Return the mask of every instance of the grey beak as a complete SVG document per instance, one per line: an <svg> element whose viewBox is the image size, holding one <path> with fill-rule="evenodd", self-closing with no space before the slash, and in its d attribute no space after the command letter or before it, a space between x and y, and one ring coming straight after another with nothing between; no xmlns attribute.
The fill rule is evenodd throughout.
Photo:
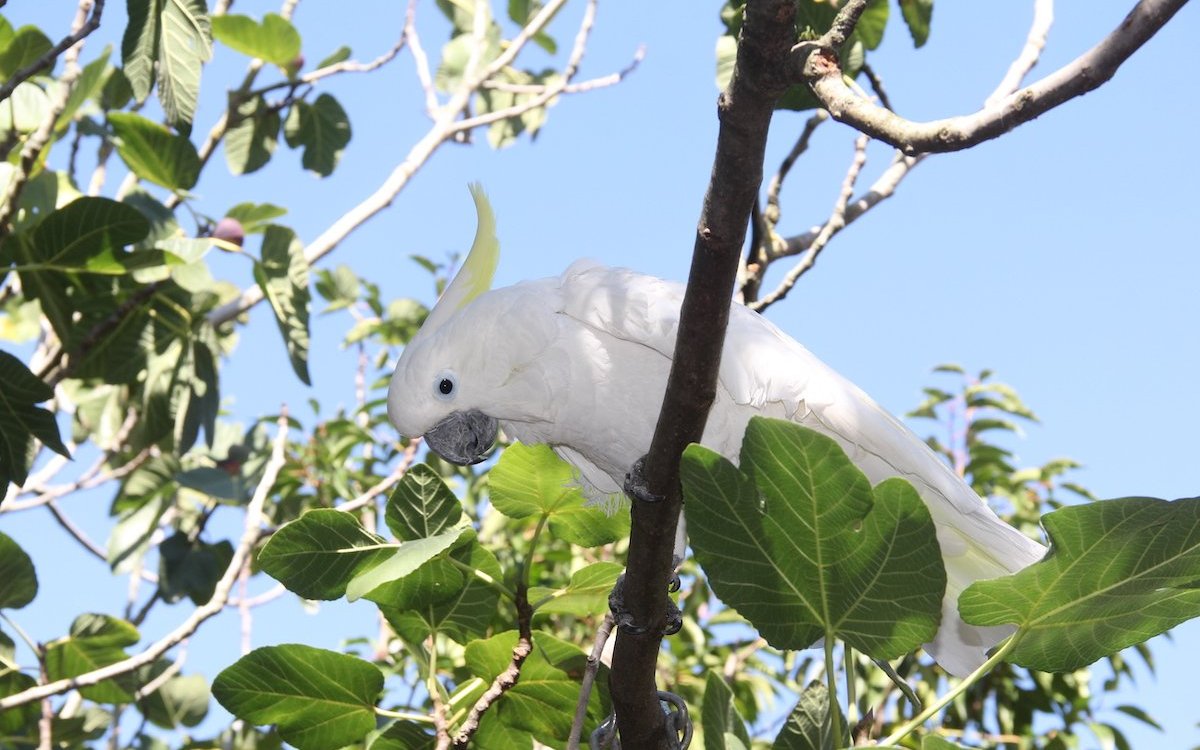
<svg viewBox="0 0 1200 750"><path fill-rule="evenodd" d="M476 464L482 461L494 442L498 431L498 424L497 420L477 410L464 412L453 412L424 434L424 439L430 449L449 462L460 465Z"/></svg>

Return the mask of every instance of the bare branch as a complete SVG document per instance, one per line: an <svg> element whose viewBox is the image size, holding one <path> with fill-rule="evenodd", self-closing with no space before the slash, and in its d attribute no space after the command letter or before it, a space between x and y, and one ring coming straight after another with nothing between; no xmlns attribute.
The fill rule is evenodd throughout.
<svg viewBox="0 0 1200 750"><path fill-rule="evenodd" d="M375 498L389 490L402 479L414 462L417 451L421 443L419 439L413 439L405 450L400 461L390 474L357 497L337 506L338 511L352 512L372 502Z"/></svg>
<svg viewBox="0 0 1200 750"><path fill-rule="evenodd" d="M362 73L374 71L393 60L404 47L406 38L403 33L395 44L385 52L369 62L365 63L353 60L347 60L316 69L293 80L283 80L245 93L237 98L238 103L254 97L285 88L296 89L305 85L312 85L325 78L344 73Z"/></svg>
<svg viewBox="0 0 1200 750"><path fill-rule="evenodd" d="M845 214L857 180L866 159L866 148L869 138L863 134L856 139L854 156L844 179L840 193L831 214L799 263L791 269L777 288L760 300L749 304L750 309L761 312L772 304L785 298L800 277L812 267L831 237L843 228L846 223Z"/></svg>
<svg viewBox="0 0 1200 750"><path fill-rule="evenodd" d="M22 705L71 690L92 685L133 671L156 660L168 650L191 636L202 623L223 610L230 592L243 567L249 564L252 549L261 536L262 509L284 463L284 452L288 427L287 410L283 408L279 417L271 456L246 510L243 535L225 571L216 584L212 595L208 602L196 608L180 625L139 653L119 662L96 669L78 676L46 683L0 699L0 711Z"/></svg>
<svg viewBox="0 0 1200 750"><path fill-rule="evenodd" d="M650 492L664 497L660 503L632 502L632 522L623 599L634 621L647 627L646 634L624 634L617 639L610 678L610 688L623 746L665 749L678 740L667 730L655 681L655 669L665 618L668 580L671 573L674 538L680 511L679 462L685 446L700 439L716 392L717 378L733 287L749 218L761 181L767 133L776 102L789 85L784 69L795 35L795 4L790 0L751 0L747 2L733 77L718 101L719 132L712 172L696 234L689 279L681 310L674 354L662 407L645 464L645 479Z"/></svg>
<svg viewBox="0 0 1200 750"><path fill-rule="evenodd" d="M415 24L415 18L416 0L410 0L407 9L403 33L413 57L418 79L424 92L426 111L430 118L436 119L436 113L440 107L433 82L428 58L421 43Z"/></svg>
<svg viewBox="0 0 1200 750"><path fill-rule="evenodd" d="M799 81L805 81L834 118L895 147L910 155L960 150L997 137L1069 100L1087 93L1111 79L1121 65L1156 33L1185 4L1187 0L1141 0L1115 30L1097 45L1070 63L1032 85L1001 98L973 114L920 123L907 120L855 94L845 82L834 48L808 42L797 44L793 51L792 67Z"/></svg>
<svg viewBox="0 0 1200 750"><path fill-rule="evenodd" d="M609 638L615 622L611 612L606 614L597 630L592 650L587 659L585 670L581 680L580 691L568 741L567 750L578 750L587 713L588 706L593 686L601 661L601 657Z"/></svg>
<svg viewBox="0 0 1200 750"><path fill-rule="evenodd" d="M90 6L90 15L84 23L78 26L67 36L62 39L36 60L25 67L13 73L11 77L0 86L0 102L10 97L17 86L42 70L50 67L63 52L81 41L99 28L106 0L80 0L80 13L87 13L86 7Z"/></svg>
<svg viewBox="0 0 1200 750"><path fill-rule="evenodd" d="M1005 76L985 102L984 110L999 106L1005 97L1017 91L1028 74L1037 63L1045 46L1049 31L1053 21L1053 0L1034 0L1034 17L1024 45L1021 51L1011 64Z"/></svg>

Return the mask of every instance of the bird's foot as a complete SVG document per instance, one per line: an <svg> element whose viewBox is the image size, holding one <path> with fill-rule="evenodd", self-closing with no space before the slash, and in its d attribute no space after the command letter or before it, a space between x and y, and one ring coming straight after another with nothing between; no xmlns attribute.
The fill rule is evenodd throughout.
<svg viewBox="0 0 1200 750"><path fill-rule="evenodd" d="M627 608L624 601L624 582L625 574L621 573L609 595L609 606L617 626L622 630L631 635L642 635L649 632L649 626L637 623L631 612ZM679 632L682 627L682 614L677 605L668 596L665 620L662 635L673 635ZM679 591L679 580L677 575L673 575L668 588L670 592Z"/></svg>
<svg viewBox="0 0 1200 750"><path fill-rule="evenodd" d="M636 460L625 476L623 487L625 494L631 498L648 503L656 503L661 502L666 498L662 495L651 492L645 477L645 466L646 456L642 457Z"/></svg>

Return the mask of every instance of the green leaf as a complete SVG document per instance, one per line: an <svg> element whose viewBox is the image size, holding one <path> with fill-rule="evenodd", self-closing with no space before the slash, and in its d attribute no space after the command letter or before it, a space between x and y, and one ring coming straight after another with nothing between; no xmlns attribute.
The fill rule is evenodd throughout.
<svg viewBox="0 0 1200 750"><path fill-rule="evenodd" d="M107 64L112 51L110 45L105 47L100 56L85 66L70 91L66 103L56 119L56 133L63 133L76 114L83 105L88 100L99 94L113 69Z"/></svg>
<svg viewBox="0 0 1200 750"><path fill-rule="evenodd" d="M268 203L258 204L247 201L236 205L225 213L228 218L236 219L242 226L245 233L249 234L263 232L272 220L286 215L288 209Z"/></svg>
<svg viewBox="0 0 1200 750"><path fill-rule="evenodd" d="M532 587L528 594L537 614L571 614L583 617L607 611L608 597L623 569L622 565L611 562L598 562L585 566L572 574L568 585L562 588Z"/></svg>
<svg viewBox="0 0 1200 750"><path fill-rule="evenodd" d="M575 480L575 469L560 459L547 445L525 445L517 443L505 449L496 465L489 474L489 491L492 505L504 515L517 519L538 515L548 515L552 534L580 546L592 547L610 543L628 534L628 518L626 514L610 516L597 506L588 505Z"/></svg>
<svg viewBox="0 0 1200 750"><path fill-rule="evenodd" d="M184 132L189 131L197 103L202 65L211 58L212 34L205 0L127 0L129 20L122 42L124 73L138 102L144 102L157 79L160 103L171 125Z"/></svg>
<svg viewBox="0 0 1200 750"><path fill-rule="evenodd" d="M398 541L410 541L431 537L458 526L463 517L462 504L432 468L423 463L412 467L399 482L388 501L385 512L385 522Z"/></svg>
<svg viewBox="0 0 1200 750"><path fill-rule="evenodd" d="M241 102L237 108L225 137L224 146L227 166L233 175L253 173L268 163L277 145L282 121L277 110L269 105L259 96L247 101Z"/></svg>
<svg viewBox="0 0 1200 750"><path fill-rule="evenodd" d="M967 750L966 746L960 745L940 736L931 733L924 736L921 743L921 750Z"/></svg>
<svg viewBox="0 0 1200 750"><path fill-rule="evenodd" d="M493 554L476 541L450 552L447 559L434 559L403 579L383 585L369 594L368 598L380 604L381 611L398 634L412 642L419 642L432 633L440 633L463 645L484 636L488 631L494 619L500 595L493 583L504 579L504 572ZM479 571L476 575L468 575L463 586L460 575L457 585L448 573L457 573L458 569L449 559L468 570Z"/></svg>
<svg viewBox="0 0 1200 750"><path fill-rule="evenodd" d="M155 79L155 63L158 54L159 32L159 0L127 0L128 22L122 39L122 55L125 77L130 85L134 96L140 102L144 101L153 87Z"/></svg>
<svg viewBox="0 0 1200 750"><path fill-rule="evenodd" d="M332 509L314 509L282 527L272 536L259 554L258 561L263 570L293 592L307 599L333 600L345 595L347 585L356 574L387 559L394 552L389 548L380 548L385 543L383 539L366 531L353 515Z"/></svg>
<svg viewBox="0 0 1200 750"><path fill-rule="evenodd" d="M53 397L53 390L38 378L14 355L0 349L0 382L5 385L0 391L0 488L11 482L20 486L27 479L32 449L31 439L35 437L52 450L64 456L70 457L66 447L61 441L54 415L50 412L34 405Z"/></svg>
<svg viewBox="0 0 1200 750"><path fill-rule="evenodd" d="M35 569L32 560L12 538L0 531L0 609L19 609L32 602L38 592L38 583Z"/></svg>
<svg viewBox="0 0 1200 750"><path fill-rule="evenodd" d="M72 625L69 636L47 644L46 655L47 672L52 680L74 677L123 660L128 656L124 649L137 643L139 639L138 631L132 624L106 615L86 614L78 616ZM114 680L107 680L88 687L80 688L80 692L85 698L101 703L132 703L135 684L130 676Z"/></svg>
<svg viewBox="0 0 1200 750"><path fill-rule="evenodd" d="M349 600L353 601L364 596L383 584L403 578L416 570L424 564L452 547L466 535L474 538L474 530L467 526L457 526L432 536L404 542L394 549L389 557L370 568L361 570L347 584L346 595Z"/></svg>
<svg viewBox="0 0 1200 750"><path fill-rule="evenodd" d="M15 737L37 723L41 710L41 704L37 701L0 712L0 736ZM6 697L36 686L36 680L31 676L23 673L14 668L1 668L0 673L0 697Z"/></svg>
<svg viewBox="0 0 1200 750"><path fill-rule="evenodd" d="M343 45L321 60L316 67L317 70L348 60L352 53L350 47Z"/></svg>
<svg viewBox="0 0 1200 750"><path fill-rule="evenodd" d="M34 132L51 113L51 104L48 96L42 88L33 82L26 81L19 84L14 90L7 101L0 108L0 135L6 138L14 138L14 133L27 134Z"/></svg>
<svg viewBox="0 0 1200 750"><path fill-rule="evenodd" d="M925 44L929 36L932 11L933 0L899 0L903 18L910 31L915 47L919 48Z"/></svg>
<svg viewBox="0 0 1200 750"><path fill-rule="evenodd" d="M718 671L714 670L708 673L703 698L701 722L704 734L704 750L731 750L725 740L726 735L732 734L746 748L750 747L750 740L744 721L738 712L733 701L733 692Z"/></svg>
<svg viewBox="0 0 1200 750"><path fill-rule="evenodd" d="M190 130L198 98L202 65L212 57L212 34L205 0L160 0L162 4L161 33L158 45L158 86L159 100L168 119L177 129Z"/></svg>
<svg viewBox="0 0 1200 750"><path fill-rule="evenodd" d="M301 53L301 41L299 33L289 21L276 13L266 13L261 24L244 15L228 14L212 18L212 32L215 39L235 50L251 57L255 57L285 68Z"/></svg>
<svg viewBox="0 0 1200 750"><path fill-rule="evenodd" d="M217 581L225 571L233 555L233 546L227 539L215 544L189 540L187 534L178 531L159 545L159 589L165 602L173 603L187 596L197 606L207 603L213 595Z"/></svg>
<svg viewBox="0 0 1200 750"><path fill-rule="evenodd" d="M352 138L349 120L344 110L334 97L328 94L322 94L313 102L298 101L293 105L285 125L285 136L289 145L294 148L303 146L302 167L323 176L329 176L337 165L342 151Z"/></svg>
<svg viewBox="0 0 1200 750"><path fill-rule="evenodd" d="M843 747L850 743L846 735L836 744L832 741L829 714L830 705L828 691L825 684L815 680L806 687L773 744L771 750L829 750L835 747ZM835 704L835 710L841 712L841 707ZM844 728L847 724L843 720L840 725Z"/></svg>
<svg viewBox="0 0 1200 750"><path fill-rule="evenodd" d="M333 271L322 269L317 272L317 279L315 283L316 290L329 304L322 313L326 313L351 307L358 299L361 289L359 279L349 267L340 263Z"/></svg>
<svg viewBox="0 0 1200 750"><path fill-rule="evenodd" d="M493 704L495 715L487 718L499 721L511 728L528 732L541 743L554 747L562 747L568 737L576 703L579 697L578 684L567 673L582 668L586 658L580 647L538 631L534 636L534 647L522 666L520 679ZM468 668L471 673L489 683L509 665L517 637L516 631L508 631L484 640L477 640L467 645L465 654ZM593 720L599 720L599 693L593 692L589 704L589 714Z"/></svg>
<svg viewBox="0 0 1200 750"><path fill-rule="evenodd" d="M31 25L27 25L18 29L6 45L0 48L0 79L8 79L16 72L29 65L49 51L54 46L51 41L38 27Z"/></svg>
<svg viewBox="0 0 1200 750"><path fill-rule="evenodd" d="M156 726L167 729L197 726L207 715L210 698L210 691L207 680L202 675L184 675L170 678L152 693L138 701L137 705L144 717ZM137 671L139 684L146 684L160 676L169 666L168 662L160 661Z"/></svg>
<svg viewBox="0 0 1200 750"><path fill-rule="evenodd" d="M866 49L873 50L877 48L882 40L889 16L890 0L870 0L866 8L863 12L855 29L855 33Z"/></svg>
<svg viewBox="0 0 1200 750"><path fill-rule="evenodd" d="M1066 507L1042 516L1041 522L1051 542L1051 551L1045 559L1010 576L973 583L960 597L959 608L966 622L980 625L1017 624L1017 644L1007 658L1014 663L1041 671L1064 672L1076 670L1123 648L1145 641L1200 613L1200 497L1173 501L1134 497Z"/></svg>
<svg viewBox="0 0 1200 750"><path fill-rule="evenodd" d="M297 644L258 648L221 672L213 682L213 695L222 706L241 719L256 724L276 724L283 739L301 750L333 750L361 740L375 727L375 702L383 686L383 674L373 665L354 657Z"/></svg>
<svg viewBox="0 0 1200 750"><path fill-rule="evenodd" d="M198 153L187 137L171 133L168 129L137 114L124 112L115 112L108 115L108 121L118 139L117 148L119 154L126 164L137 176L174 191L191 189L198 179L201 167Z"/></svg>
<svg viewBox="0 0 1200 750"><path fill-rule="evenodd" d="M437 743L436 737L431 726L411 721L396 721L389 726L372 742L367 746L367 750L434 750Z"/></svg>
<svg viewBox="0 0 1200 750"><path fill-rule="evenodd" d="M946 580L933 522L912 485L895 477L874 488L833 440L792 422L754 417L747 428L740 457L740 469L710 449L694 444L685 451L681 471L691 543L716 595L747 618L773 646L783 649L806 648L820 638L838 637L874 658L895 658L932 639L939 623Z"/></svg>
<svg viewBox="0 0 1200 750"><path fill-rule="evenodd" d="M309 330L310 294L308 287L308 265L302 244L291 229L271 224L265 229L262 250L262 261L254 265L254 276L274 311L294 372L306 385L311 385L307 361L310 337Z"/></svg>

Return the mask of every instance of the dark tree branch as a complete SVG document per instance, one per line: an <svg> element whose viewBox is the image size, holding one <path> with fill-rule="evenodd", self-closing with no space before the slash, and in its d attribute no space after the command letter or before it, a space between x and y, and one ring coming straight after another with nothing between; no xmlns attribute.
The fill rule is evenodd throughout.
<svg viewBox="0 0 1200 750"><path fill-rule="evenodd" d="M797 81L807 83L834 118L895 147L909 155L960 150L997 137L1071 99L1090 92L1111 79L1121 65L1171 19L1188 0L1141 0L1115 30L1097 45L1067 65L1037 82L995 102L976 113L922 123L907 120L855 93L844 81L835 46L827 38L837 39L832 31L817 42L804 42L794 47L791 65ZM839 21L862 2L847 3L834 25L836 30L845 28Z"/></svg>
<svg viewBox="0 0 1200 750"><path fill-rule="evenodd" d="M39 72L53 65L60 55L99 28L104 8L105 0L91 0L90 16L80 27L61 40L33 62L16 72L0 86L0 101L7 99L20 84ZM85 4L81 3L81 9Z"/></svg>
<svg viewBox="0 0 1200 750"><path fill-rule="evenodd" d="M643 636L623 632L617 640L609 682L622 744L626 750L671 747L655 684L655 670L665 618L668 580L671 572L674 534L681 508L679 465L684 447L700 440L716 390L719 364L737 269L751 210L762 180L765 143L775 103L789 85L786 63L795 37L794 4L791 0L751 0L746 6L735 69L729 88L718 99L719 134L713 168L698 227L686 294L682 306L675 351L663 405L644 468L649 491L666 497L661 503L633 502L630 544L624 586L625 602L635 621L651 625Z"/></svg>

